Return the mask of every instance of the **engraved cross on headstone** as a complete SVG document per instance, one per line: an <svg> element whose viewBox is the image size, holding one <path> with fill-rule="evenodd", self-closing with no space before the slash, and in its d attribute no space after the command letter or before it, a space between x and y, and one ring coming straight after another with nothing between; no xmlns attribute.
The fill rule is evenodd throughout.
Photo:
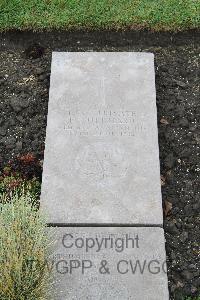
<svg viewBox="0 0 200 300"><path fill-rule="evenodd" d="M104 74L100 79L100 88L101 86L100 91L100 98L102 102L102 104L105 108L106 103L105 88L105 80L106 78Z"/></svg>

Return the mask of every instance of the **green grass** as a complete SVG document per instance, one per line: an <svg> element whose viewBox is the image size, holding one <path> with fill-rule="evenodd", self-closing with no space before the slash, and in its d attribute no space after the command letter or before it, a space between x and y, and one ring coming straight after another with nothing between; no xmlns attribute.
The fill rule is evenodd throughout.
<svg viewBox="0 0 200 300"><path fill-rule="evenodd" d="M194 28L198 28L200 23L199 11L200 11L200 0L0 0L0 30L18 29L22 30L29 29L37 30L46 29L63 29L67 30L74 29L87 29L92 30L115 29L124 29L128 28L135 29L139 29L144 28L152 30L172 30L174 31Z"/></svg>
<svg viewBox="0 0 200 300"><path fill-rule="evenodd" d="M17 189L9 197L7 193L0 193L0 300L40 300L49 299L48 294L50 283L50 277L51 269L50 265L46 263L49 256L49 238L47 235L45 221L37 209L33 195L26 189L21 188L21 190Z"/></svg>

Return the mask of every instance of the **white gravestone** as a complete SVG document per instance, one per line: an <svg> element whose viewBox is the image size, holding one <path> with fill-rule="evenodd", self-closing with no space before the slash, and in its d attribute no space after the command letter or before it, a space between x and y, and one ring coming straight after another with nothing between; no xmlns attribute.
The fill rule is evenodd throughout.
<svg viewBox="0 0 200 300"><path fill-rule="evenodd" d="M149 53L118 53L114 52L62 53L54 52L52 59L51 77L46 142L41 200L41 207L49 214L49 223L64 224L158 224L162 224L162 216L159 159L154 64L154 55Z"/></svg>

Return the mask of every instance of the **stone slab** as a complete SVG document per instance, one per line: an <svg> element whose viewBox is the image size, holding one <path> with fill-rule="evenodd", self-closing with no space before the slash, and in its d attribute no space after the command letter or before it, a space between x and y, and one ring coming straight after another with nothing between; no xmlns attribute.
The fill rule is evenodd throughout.
<svg viewBox="0 0 200 300"><path fill-rule="evenodd" d="M52 258L54 262L53 271L54 276L52 294L54 300L117 300L169 300L168 287L168 282L166 272L166 261L163 229L159 228L105 227L80 227L78 228L62 227L55 229L56 242Z"/></svg>
<svg viewBox="0 0 200 300"><path fill-rule="evenodd" d="M162 224L162 216L159 159L154 64L154 56L150 53L105 52L97 53L92 52L84 53L62 53L54 52L52 59L50 91L46 143L41 200L41 205L48 214L50 223L79 224Z"/></svg>

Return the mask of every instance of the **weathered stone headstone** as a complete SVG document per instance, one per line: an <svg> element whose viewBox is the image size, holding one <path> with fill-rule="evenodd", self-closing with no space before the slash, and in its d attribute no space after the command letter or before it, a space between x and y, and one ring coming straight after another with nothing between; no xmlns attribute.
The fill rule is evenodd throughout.
<svg viewBox="0 0 200 300"><path fill-rule="evenodd" d="M59 53L55 52L52 59L51 82L46 143L41 201L41 205L48 213L50 223L65 224L153 224L162 225L162 217L159 162L157 130L157 122L154 65L154 58L152 54L146 53Z"/></svg>
<svg viewBox="0 0 200 300"><path fill-rule="evenodd" d="M56 225L55 234L56 243L52 257L54 274L53 299L59 300L169 300L168 294L163 229L158 227L162 225L162 216L157 128L157 122L154 65L153 55L148 53L53 53L47 131L41 200L41 206L49 216L49 223Z"/></svg>
<svg viewBox="0 0 200 300"><path fill-rule="evenodd" d="M73 228L56 228L56 233L57 241L53 258L54 262L54 267L53 267L55 279L53 287L54 300L130 300L168 300L169 298L167 283L163 229L159 228L107 227L89 227L85 228L81 227Z"/></svg>

